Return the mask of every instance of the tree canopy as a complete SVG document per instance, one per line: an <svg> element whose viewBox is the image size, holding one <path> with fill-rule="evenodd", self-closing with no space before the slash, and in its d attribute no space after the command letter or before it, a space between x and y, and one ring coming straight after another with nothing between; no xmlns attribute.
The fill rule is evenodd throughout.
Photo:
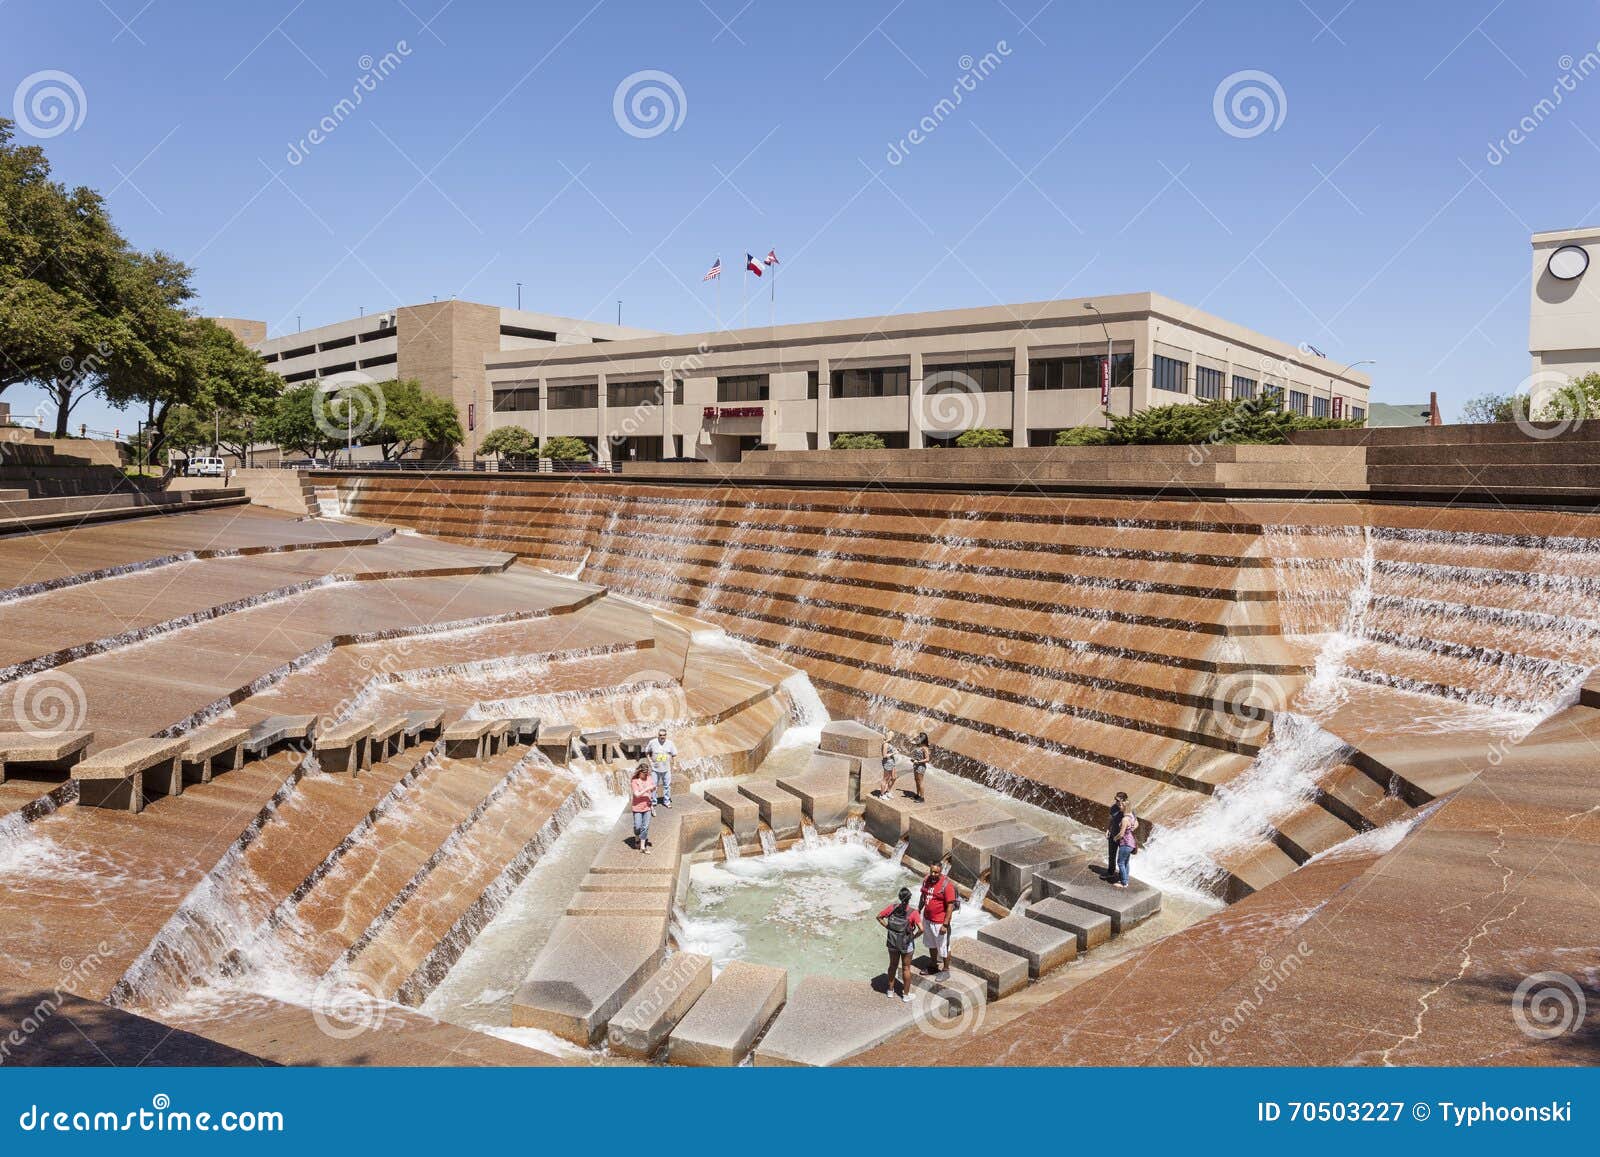
<svg viewBox="0 0 1600 1157"><path fill-rule="evenodd" d="M866 433L844 433L833 436L830 448L838 450L880 450L886 448L883 438L877 433L868 432Z"/></svg>
<svg viewBox="0 0 1600 1157"><path fill-rule="evenodd" d="M479 447L479 453L501 457L531 457L537 453L538 445L536 437L526 428L514 425L497 428L489 432L485 437Z"/></svg>
<svg viewBox="0 0 1600 1157"><path fill-rule="evenodd" d="M591 455L588 445L579 438L564 435L550 438L544 443L539 452L540 457L557 461L588 461Z"/></svg>

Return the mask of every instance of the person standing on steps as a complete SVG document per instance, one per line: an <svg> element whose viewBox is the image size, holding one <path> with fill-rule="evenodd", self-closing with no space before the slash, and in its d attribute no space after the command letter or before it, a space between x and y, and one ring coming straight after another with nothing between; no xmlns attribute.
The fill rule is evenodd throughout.
<svg viewBox="0 0 1600 1157"><path fill-rule="evenodd" d="M899 754L893 745L898 736L892 731L886 735L881 762L881 777L880 787L871 794L880 798L887 798L893 790L897 777Z"/></svg>
<svg viewBox="0 0 1600 1157"><path fill-rule="evenodd" d="M899 974L902 1002L911 1001L911 975L914 946L922 926L921 915L911 904L911 891L903 886L899 891L897 902L883 909L876 919L886 929L889 960L887 976L887 996L894 999L896 975Z"/></svg>
<svg viewBox="0 0 1600 1157"><path fill-rule="evenodd" d="M953 882L945 871L943 860L932 863L922 883L919 907L921 912L924 941L930 955L930 973L942 976L947 970L951 935L950 924L955 911L960 905L959 895Z"/></svg>
<svg viewBox="0 0 1600 1157"><path fill-rule="evenodd" d="M1117 844L1117 853L1116 866L1117 878L1111 886L1124 889L1128 888L1130 877L1130 859L1137 849L1137 817L1130 806L1123 813Z"/></svg>
<svg viewBox="0 0 1600 1157"><path fill-rule="evenodd" d="M1108 851L1105 874L1105 880L1111 881L1117 878L1118 871L1117 864L1119 842L1121 835L1122 819L1128 808L1128 796L1126 792L1118 791L1115 796L1108 820L1107 832L1107 847Z"/></svg>
<svg viewBox="0 0 1600 1157"><path fill-rule="evenodd" d="M672 779L675 763L678 753L674 743L669 739L666 727L661 727L657 734L646 746L645 753L656 778L661 785L661 803L669 810L672 806Z"/></svg>
<svg viewBox="0 0 1600 1157"><path fill-rule="evenodd" d="M914 738L910 755L915 786L913 797L917 802L925 802L924 789L924 778L931 759L931 749L926 731L919 731Z"/></svg>
<svg viewBox="0 0 1600 1157"><path fill-rule="evenodd" d="M654 802L657 783L648 761L640 761L634 771L630 781L631 804L636 848L643 854L649 854L651 846L649 835L654 809Z"/></svg>

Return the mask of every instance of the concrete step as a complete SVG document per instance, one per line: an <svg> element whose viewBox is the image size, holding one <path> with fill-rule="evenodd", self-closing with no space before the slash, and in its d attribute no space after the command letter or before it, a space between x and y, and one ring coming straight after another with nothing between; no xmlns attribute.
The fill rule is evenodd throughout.
<svg viewBox="0 0 1600 1157"><path fill-rule="evenodd" d="M1019 899L1032 897L1034 876L1039 872L1064 865L1086 862L1086 857L1072 845L1056 840L1048 839L1018 848L992 852L990 864L991 878L990 897L1006 908L1014 907Z"/></svg>
<svg viewBox="0 0 1600 1157"><path fill-rule="evenodd" d="M949 778L929 774L926 778L924 800L919 802L907 794L912 788L909 775L902 775L895 789L887 796L864 794L862 799L867 831L880 841L892 845L907 837L912 816L941 807L968 801L976 797L973 793Z"/></svg>
<svg viewBox="0 0 1600 1157"><path fill-rule="evenodd" d="M1127 889L1120 889L1107 882L1096 868L1085 864L1070 864L1044 870L1034 876L1034 900L1061 897L1074 904L1106 915L1111 919L1113 934L1119 934L1158 913L1162 903L1162 894L1155 888L1136 880L1131 881Z"/></svg>
<svg viewBox="0 0 1600 1157"><path fill-rule="evenodd" d="M1105 914L1057 897L1038 901L1027 906L1024 915L1029 918L1076 935L1080 954L1109 941L1112 933L1111 918Z"/></svg>
<svg viewBox="0 0 1600 1157"><path fill-rule="evenodd" d="M756 800L742 793L735 784L719 784L705 787L703 794L704 800L718 809L722 823L731 829L740 843L746 843L756 838L761 815L759 805Z"/></svg>
<svg viewBox="0 0 1600 1157"><path fill-rule="evenodd" d="M779 838L789 838L799 835L802 815L801 799L795 794L779 786L773 779L743 779L738 782L737 789L740 794L756 803L760 820L765 822Z"/></svg>
<svg viewBox="0 0 1600 1157"><path fill-rule="evenodd" d="M785 970L735 960L729 963L669 1035L667 1058L674 1064L700 1066L735 1066L750 1052L752 1044L786 1001L788 980Z"/></svg>
<svg viewBox="0 0 1600 1157"><path fill-rule="evenodd" d="M815 752L806 771L778 778L777 785L800 799L803 813L821 832L835 831L847 822L851 804L859 796L859 777L855 760L822 752Z"/></svg>
<svg viewBox="0 0 1600 1157"><path fill-rule="evenodd" d="M839 1063L915 1028L941 1011L944 1001L928 992L913 991L910 1003L878 991L869 981L818 976L804 977L755 1050L754 1063L758 1066L827 1066Z"/></svg>
<svg viewBox="0 0 1600 1157"><path fill-rule="evenodd" d="M957 833L951 843L952 873L958 882L970 888L987 872L991 872L993 855L1017 851L1045 842L1046 835L1037 829L1017 821L1009 821L976 830Z"/></svg>
<svg viewBox="0 0 1600 1157"><path fill-rule="evenodd" d="M1029 977L1035 979L1076 958L1078 950L1077 934L1021 915L1013 915L979 929L976 935L979 941L1005 950L1027 960Z"/></svg>
<svg viewBox="0 0 1600 1157"><path fill-rule="evenodd" d="M972 1008L984 1006L988 999L988 987L986 981L974 973L952 968L942 976L913 972L913 987L930 993L945 1001L951 1014L959 1013Z"/></svg>
<svg viewBox="0 0 1600 1157"><path fill-rule="evenodd" d="M608 1045L612 1053L646 1060L657 1051L675 1027L712 984L712 959L702 955L679 951L664 963L655 975L645 982L635 994L610 1021L607 1029Z"/></svg>
<svg viewBox="0 0 1600 1157"><path fill-rule="evenodd" d="M972 937L961 937L953 941L950 948L949 962L952 969L970 973L985 982L989 1000L1001 999L1025 986L1029 978L1029 960L1008 950Z"/></svg>
<svg viewBox="0 0 1600 1157"><path fill-rule="evenodd" d="M978 799L944 807L921 810L908 817L908 857L925 864L932 864L950 854L956 835L994 827L1011 821L1009 814L994 804L984 800Z"/></svg>
<svg viewBox="0 0 1600 1157"><path fill-rule="evenodd" d="M648 976L660 967L668 923L665 917L564 916L558 920L546 944L513 999L512 1026L540 1028L585 1047L598 1043L611 1020Z"/></svg>

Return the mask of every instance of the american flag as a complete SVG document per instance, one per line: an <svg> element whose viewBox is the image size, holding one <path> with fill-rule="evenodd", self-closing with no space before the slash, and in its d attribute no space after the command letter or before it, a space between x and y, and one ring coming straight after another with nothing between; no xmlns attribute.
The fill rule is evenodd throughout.
<svg viewBox="0 0 1600 1157"><path fill-rule="evenodd" d="M768 266L774 266L780 263L776 255L775 249L770 249L768 254L764 259L764 264Z"/></svg>
<svg viewBox="0 0 1600 1157"><path fill-rule="evenodd" d="M720 278L722 270L719 256L701 280L708 281Z"/></svg>

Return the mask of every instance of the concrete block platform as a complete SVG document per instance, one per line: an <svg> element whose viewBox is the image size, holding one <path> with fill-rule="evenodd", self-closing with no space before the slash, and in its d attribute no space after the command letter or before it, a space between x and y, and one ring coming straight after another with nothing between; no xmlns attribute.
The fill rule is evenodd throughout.
<svg viewBox="0 0 1600 1157"><path fill-rule="evenodd" d="M706 802L719 809L722 823L730 828L740 843L755 841L760 820L760 810L756 800L741 793L737 786L723 784L706 787L703 794Z"/></svg>
<svg viewBox="0 0 1600 1157"><path fill-rule="evenodd" d="M819 831L830 832L844 826L848 819L852 800L852 784L860 782L852 778L853 761L817 752L809 768L798 774L780 777L777 786L800 799L803 813Z"/></svg>
<svg viewBox="0 0 1600 1157"><path fill-rule="evenodd" d="M1077 934L1021 915L1012 915L978 930L977 937L980 942L1005 950L1027 960L1029 977L1035 979L1076 958L1078 950Z"/></svg>
<svg viewBox="0 0 1600 1157"><path fill-rule="evenodd" d="M1025 917L1072 933L1076 936L1080 954L1108 941L1112 933L1112 922L1109 915L1080 906L1060 897L1039 900L1029 905L1025 912Z"/></svg>
<svg viewBox="0 0 1600 1157"><path fill-rule="evenodd" d="M990 869L993 854L1012 852L1046 841L1045 833L1018 821L1009 821L976 830L957 832L951 842L951 870L958 883L971 887Z"/></svg>
<svg viewBox="0 0 1600 1157"><path fill-rule="evenodd" d="M655 869L653 863L636 871L589 872L579 884L579 892L642 892L672 894L676 889L676 873L669 868Z"/></svg>
<svg viewBox="0 0 1600 1157"><path fill-rule="evenodd" d="M1113 934L1119 934L1158 913L1161 909L1162 895L1158 890L1137 880L1131 881L1128 889L1119 889L1106 882L1095 868L1086 863L1049 868L1034 877L1034 900L1059 897L1081 907L1105 914L1110 918Z"/></svg>
<svg viewBox="0 0 1600 1157"><path fill-rule="evenodd" d="M822 728L819 747L824 752L853 757L864 762L863 766L876 767L881 763L884 744L884 736L868 726L852 720L842 720L828 723Z"/></svg>
<svg viewBox="0 0 1600 1157"><path fill-rule="evenodd" d="M799 835L802 815L802 804L798 796L782 788L774 780L746 779L738 782L738 792L756 802L760 819L766 823L780 839L789 838Z"/></svg>
<svg viewBox="0 0 1600 1157"><path fill-rule="evenodd" d="M1006 908L1014 907L1018 901L1032 897L1034 876L1040 871L1066 864L1086 862L1086 857L1069 843L1048 839L1041 842L1014 849L998 850L991 853L991 898Z"/></svg>
<svg viewBox="0 0 1600 1157"><path fill-rule="evenodd" d="M914 991L910 1004L884 995L865 980L812 976L803 978L756 1049L753 1062L758 1066L824 1066L836 1064L911 1030L943 1010L943 1000L931 993Z"/></svg>
<svg viewBox="0 0 1600 1157"><path fill-rule="evenodd" d="M182 794L183 782L180 761L186 740L179 738L146 738L134 740L95 753L75 764L71 770L72 778L78 782L78 806L111 808L139 813L151 797Z"/></svg>
<svg viewBox="0 0 1600 1157"><path fill-rule="evenodd" d="M673 897L670 890L616 890L586 891L580 888L568 902L565 915L574 916L595 915L634 916L669 916Z"/></svg>
<svg viewBox="0 0 1600 1157"><path fill-rule="evenodd" d="M675 796L672 809L658 809L652 825L652 839L656 838L657 824L665 823L677 825L679 832L678 840L681 853L689 854L719 847L723 821L722 810L701 797L686 791Z"/></svg>
<svg viewBox="0 0 1600 1157"><path fill-rule="evenodd" d="M988 986L985 980L973 973L952 967L943 977L913 972L913 987L927 992L945 1001L951 1014L986 1004L988 999Z"/></svg>
<svg viewBox="0 0 1600 1157"><path fill-rule="evenodd" d="M1025 986L1029 979L1029 963L1026 958L1007 950L971 937L959 937L951 943L949 962L952 970L961 970L984 980L990 1000L1003 998Z"/></svg>
<svg viewBox="0 0 1600 1157"><path fill-rule="evenodd" d="M955 835L993 827L1010 822L1009 814L995 805L983 800L971 800L947 806L922 810L908 814L909 857L924 864L930 864L951 854Z"/></svg>
<svg viewBox="0 0 1600 1157"><path fill-rule="evenodd" d="M787 999L787 973L781 969L732 960L671 1033L668 1042L668 1059L675 1064L713 1067L738 1065L749 1052L753 1043Z"/></svg>
<svg viewBox="0 0 1600 1157"><path fill-rule="evenodd" d="M862 800L868 833L884 843L894 845L908 836L911 817L920 813L972 800L974 794L947 779L928 776L925 785L925 800L921 803L909 797L899 786L886 797L864 794ZM902 777L900 784L906 783L906 777Z"/></svg>
<svg viewBox="0 0 1600 1157"><path fill-rule="evenodd" d="M680 951L666 961L610 1021L607 1032L608 1046L614 1054L646 1060L658 1050L677 1024L712 983L712 962L709 957Z"/></svg>
<svg viewBox="0 0 1600 1157"><path fill-rule="evenodd" d="M599 1042L609 1021L634 993L645 978L660 966L667 933L667 917L564 916L558 920L547 943L513 998L512 1026L541 1028L585 1047Z"/></svg>

